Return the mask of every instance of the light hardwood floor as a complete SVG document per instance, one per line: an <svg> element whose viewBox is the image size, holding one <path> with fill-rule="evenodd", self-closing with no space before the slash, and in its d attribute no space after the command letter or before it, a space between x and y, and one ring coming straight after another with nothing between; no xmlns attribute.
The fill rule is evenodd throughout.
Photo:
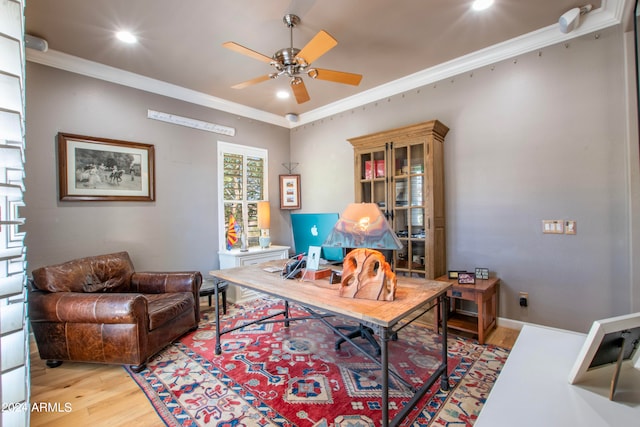
<svg viewBox="0 0 640 427"><path fill-rule="evenodd" d="M82 363L65 363L54 369L46 367L45 362L39 358L36 345L32 341L31 346L31 404L43 402L52 407L60 407L60 411L31 412L31 427L65 427L84 426L99 427L103 426L114 427L124 426L151 427L164 425L144 394L122 366ZM499 327L489 334L487 343L511 349L518 335L517 330ZM206 298L202 298L201 305L203 309L208 308ZM63 412L67 402L72 406L70 412Z"/></svg>

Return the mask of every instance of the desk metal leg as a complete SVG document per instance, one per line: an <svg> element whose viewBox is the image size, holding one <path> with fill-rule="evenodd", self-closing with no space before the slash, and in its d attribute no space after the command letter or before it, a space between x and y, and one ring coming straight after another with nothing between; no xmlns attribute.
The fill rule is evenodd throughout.
<svg viewBox="0 0 640 427"><path fill-rule="evenodd" d="M222 282L217 279L214 279L215 308L216 320L215 329L216 327L216 338L215 355L221 355L220 330L220 318L219 295L219 284Z"/></svg>
<svg viewBox="0 0 640 427"><path fill-rule="evenodd" d="M289 304L288 300L284 300L285 309L284 311L284 315L285 319L284 326L288 328L290 326L290 322L288 321L289 317Z"/></svg>
<svg viewBox="0 0 640 427"><path fill-rule="evenodd" d="M382 402L382 426L387 427L389 424L389 411L388 407L389 403L389 371L388 348L389 335L387 328L381 328L380 346L381 350L381 358Z"/></svg>

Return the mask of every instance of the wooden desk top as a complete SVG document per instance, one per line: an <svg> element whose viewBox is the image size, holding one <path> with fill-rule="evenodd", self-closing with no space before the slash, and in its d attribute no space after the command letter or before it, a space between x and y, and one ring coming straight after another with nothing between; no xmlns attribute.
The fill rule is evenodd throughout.
<svg viewBox="0 0 640 427"><path fill-rule="evenodd" d="M347 298L339 296L339 284L330 284L327 279L310 280L286 279L281 278L280 272L270 273L264 270L265 267L283 267L288 260L278 260L255 265L237 267L228 269L209 271L210 275L220 280L226 281L267 294L321 310L325 310L358 321L364 321L387 328L394 325L413 311L434 302L452 286L451 282L446 282L398 276L395 301L387 301Z"/></svg>

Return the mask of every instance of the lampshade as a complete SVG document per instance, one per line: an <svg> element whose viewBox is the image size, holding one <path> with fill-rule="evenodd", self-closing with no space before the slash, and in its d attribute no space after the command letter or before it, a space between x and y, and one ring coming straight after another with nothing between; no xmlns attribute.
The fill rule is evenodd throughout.
<svg viewBox="0 0 640 427"><path fill-rule="evenodd" d="M268 201L260 201L257 205L258 229L270 229L270 206Z"/></svg>
<svg viewBox="0 0 640 427"><path fill-rule="evenodd" d="M403 245L391 228L378 206L374 203L351 203L344 211L328 236L322 246L331 247L354 248L384 249L393 250L401 249Z"/></svg>

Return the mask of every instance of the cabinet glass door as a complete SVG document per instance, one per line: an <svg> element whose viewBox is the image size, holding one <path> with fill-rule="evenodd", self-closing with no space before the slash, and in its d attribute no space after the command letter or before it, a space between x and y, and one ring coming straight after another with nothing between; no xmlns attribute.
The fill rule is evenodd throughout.
<svg viewBox="0 0 640 427"><path fill-rule="evenodd" d="M425 245L426 231L424 197L425 192L424 173L425 158L424 153L424 143L394 147L393 154L393 160L395 168L393 176L392 194L393 206L393 229L402 242L404 247L396 253L395 258L396 273L405 274L410 276L416 274L423 276L425 272Z"/></svg>
<svg viewBox="0 0 640 427"><path fill-rule="evenodd" d="M359 158L360 178L360 201L367 203L376 203L386 215L387 211L386 201L387 199L387 185L386 185L388 173L388 164L384 150L361 153Z"/></svg>

